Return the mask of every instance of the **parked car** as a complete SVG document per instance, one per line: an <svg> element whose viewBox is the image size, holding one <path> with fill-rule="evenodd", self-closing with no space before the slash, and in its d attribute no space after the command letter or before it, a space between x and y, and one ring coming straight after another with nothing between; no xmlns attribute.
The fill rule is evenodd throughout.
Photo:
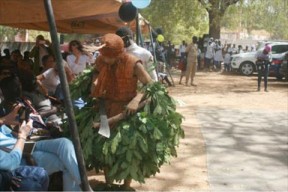
<svg viewBox="0 0 288 192"><path fill-rule="evenodd" d="M284 77L285 77L285 80L288 81L288 51L283 57L280 70L280 74Z"/></svg>
<svg viewBox="0 0 288 192"><path fill-rule="evenodd" d="M258 52L263 50L265 44L262 44L264 45L258 47L257 51L251 52L242 53L233 55L232 56L231 64L232 70L236 70L240 72L244 75L250 75L257 70L255 62L256 62L256 55ZM272 51L271 49L272 57L273 58L277 58L283 54L283 53L288 51L288 42L270 42L267 44L271 45Z"/></svg>
<svg viewBox="0 0 288 192"><path fill-rule="evenodd" d="M279 80L283 80L281 79L285 76L284 75L280 73L281 67L282 67L281 65L283 61L286 54L288 54L288 51L283 53L272 57L272 60L269 73L269 76L274 76Z"/></svg>

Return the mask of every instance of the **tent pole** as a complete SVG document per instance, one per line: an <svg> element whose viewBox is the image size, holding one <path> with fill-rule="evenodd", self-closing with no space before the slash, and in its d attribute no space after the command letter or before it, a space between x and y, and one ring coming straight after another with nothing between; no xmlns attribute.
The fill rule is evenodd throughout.
<svg viewBox="0 0 288 192"><path fill-rule="evenodd" d="M136 21L136 44L139 45L139 38L140 40L139 35L139 13L137 8Z"/></svg>
<svg viewBox="0 0 288 192"><path fill-rule="evenodd" d="M152 28L149 22L148 26L149 28L150 42L153 52L154 67L155 67L157 76L158 78L158 63L157 61L155 48L153 38L152 32Z"/></svg>
<svg viewBox="0 0 288 192"><path fill-rule="evenodd" d="M80 174L82 189L84 191L90 191L90 189L86 172L85 164L84 159L82 152L78 131L75 118L71 99L69 90L69 86L67 82L66 76L62 62L62 56L60 50L60 46L57 34L56 24L55 21L51 0L44 0L44 4L50 30L50 34L52 41L53 48L55 52L56 62L59 73L62 90L64 95L65 111L68 117L70 131L72 136L72 141L74 145L76 156L78 162L78 166Z"/></svg>

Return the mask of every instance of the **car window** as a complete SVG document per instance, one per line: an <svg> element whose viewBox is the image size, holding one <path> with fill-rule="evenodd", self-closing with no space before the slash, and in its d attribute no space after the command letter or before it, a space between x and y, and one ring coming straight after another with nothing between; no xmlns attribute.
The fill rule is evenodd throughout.
<svg viewBox="0 0 288 192"><path fill-rule="evenodd" d="M278 54L283 53L288 51L288 45L273 45L272 48L272 54Z"/></svg>

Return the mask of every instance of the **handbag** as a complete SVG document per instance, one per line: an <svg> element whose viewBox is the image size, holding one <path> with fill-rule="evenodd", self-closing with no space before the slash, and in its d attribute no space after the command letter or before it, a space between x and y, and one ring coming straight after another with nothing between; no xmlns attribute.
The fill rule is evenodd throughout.
<svg viewBox="0 0 288 192"><path fill-rule="evenodd" d="M2 170L0 170L0 191L48 191L49 179L48 173L45 170L45 169L41 167L29 166L21 166L12 171ZM12 183L16 183L20 186L18 187ZM20 180L17 179L22 179Z"/></svg>

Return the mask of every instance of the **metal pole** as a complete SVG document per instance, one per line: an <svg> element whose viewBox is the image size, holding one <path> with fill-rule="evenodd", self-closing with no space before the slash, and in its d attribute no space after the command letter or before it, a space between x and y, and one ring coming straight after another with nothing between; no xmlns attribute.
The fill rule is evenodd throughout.
<svg viewBox="0 0 288 192"><path fill-rule="evenodd" d="M64 101L65 105L66 113L68 117L70 131L72 136L72 141L74 145L76 156L78 162L78 166L80 174L81 180L81 186L83 191L90 191L90 189L86 172L85 164L82 152L79 136L75 118L72 104L69 90L69 86L67 82L66 76L62 62L62 56L60 50L60 46L57 34L56 24L55 21L51 0L44 0L44 4L50 30L50 34L52 41L53 46L55 53L57 67L59 71L60 80L62 89L64 96Z"/></svg>
<svg viewBox="0 0 288 192"><path fill-rule="evenodd" d="M152 47L153 53L154 62L157 63L156 55L154 43L153 38L151 26L149 23L148 27L149 27L150 41Z"/></svg>
<svg viewBox="0 0 288 192"><path fill-rule="evenodd" d="M158 64L156 56L155 48L153 38L151 26L152 25L148 24L149 29L150 41L151 46L153 51L153 54L154 66L156 70L157 77L158 79Z"/></svg>
<svg viewBox="0 0 288 192"><path fill-rule="evenodd" d="M136 22L136 44L139 45L139 15L138 10L137 8Z"/></svg>

